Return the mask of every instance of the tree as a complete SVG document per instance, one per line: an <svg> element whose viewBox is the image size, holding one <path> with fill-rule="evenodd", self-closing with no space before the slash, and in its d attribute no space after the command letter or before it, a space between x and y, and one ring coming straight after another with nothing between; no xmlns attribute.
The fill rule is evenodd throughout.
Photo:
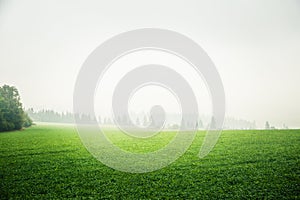
<svg viewBox="0 0 300 200"><path fill-rule="evenodd" d="M198 128L202 129L204 127L203 124L202 120L200 119L198 123Z"/></svg>
<svg viewBox="0 0 300 200"><path fill-rule="evenodd" d="M24 113L24 121L23 126L26 127L30 127L32 124L33 123L31 119L27 113L25 111Z"/></svg>
<svg viewBox="0 0 300 200"><path fill-rule="evenodd" d="M15 87L5 85L1 87L0 88L0 131L4 131L17 130L21 129L23 127L27 127L31 125L32 123L31 119L28 116L24 111L22 107L22 105L20 101L20 97L18 91Z"/></svg>
<svg viewBox="0 0 300 200"><path fill-rule="evenodd" d="M270 129L270 125L268 121L266 121L265 125L265 129Z"/></svg>

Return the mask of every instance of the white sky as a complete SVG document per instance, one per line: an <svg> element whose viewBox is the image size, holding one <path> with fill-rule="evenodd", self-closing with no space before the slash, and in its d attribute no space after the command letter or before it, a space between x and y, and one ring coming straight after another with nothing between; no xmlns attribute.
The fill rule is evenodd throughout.
<svg viewBox="0 0 300 200"><path fill-rule="evenodd" d="M291 127L300 127L300 77L300 1L277 0L261 1L232 0L228 1L216 0L202 1L197 0L191 1L157 0L147 1L135 0L119 1L115 0L99 1L50 1L32 0L26 1L0 0L0 85L5 84L14 85L19 89L24 106L38 109L45 108L54 109L59 111L72 110L73 87L80 67L91 51L107 39L122 32L140 28L150 27L174 30L188 36L202 46L214 62L220 74L224 84L227 103L227 115L238 117L250 120L256 120L258 125L262 125L267 119L272 125L281 126L284 122Z"/></svg>

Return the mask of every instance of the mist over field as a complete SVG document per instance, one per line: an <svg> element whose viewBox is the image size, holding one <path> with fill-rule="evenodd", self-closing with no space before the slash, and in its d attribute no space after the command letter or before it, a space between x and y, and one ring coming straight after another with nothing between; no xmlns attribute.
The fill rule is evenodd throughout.
<svg viewBox="0 0 300 200"><path fill-rule="evenodd" d="M129 0L125 1L113 0L50 0L0 0L0 199L210 199L300 199L300 91L300 0L258 0L248 1L236 0L226 1L196 0L182 1L178 0L150 1Z"/></svg>
<svg viewBox="0 0 300 200"><path fill-rule="evenodd" d="M0 85L7 84L16 86L19 90L24 107L37 110L50 109L61 112L73 112L73 94L76 77L82 64L90 53L100 44L112 36L133 29L148 27L157 27L177 31L188 36L201 45L215 64L223 82L226 96L226 115L251 121L256 121L257 127L263 127L267 120L277 127L282 127L284 123L291 127L299 127L300 108L299 104L300 100L299 86L300 62L298 55L300 51L300 6L298 1L263 1L234 1L229 4L225 2L201 1L182 2L178 1L151 2L129 1L128 3L116 1L73 1L70 7L71 1L7 1L0 1ZM167 57L164 53L143 52L131 55L115 64L105 77L107 97L109 96L115 81L131 67L151 61L169 64L188 78L197 96L200 113L205 114L211 114L211 106L209 94L203 80L196 77L194 72L187 69L186 64L171 56ZM146 92L140 91L133 99L131 103L133 111L141 111L148 112L149 105L160 103L173 112L177 112L176 102L170 93L149 88ZM108 107L101 108L95 101L96 112L110 115Z"/></svg>

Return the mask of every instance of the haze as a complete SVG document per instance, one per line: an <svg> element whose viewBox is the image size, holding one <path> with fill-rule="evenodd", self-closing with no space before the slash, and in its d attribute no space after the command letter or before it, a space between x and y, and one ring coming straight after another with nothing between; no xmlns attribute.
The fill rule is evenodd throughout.
<svg viewBox="0 0 300 200"><path fill-rule="evenodd" d="M115 0L105 1L27 1L1 0L0 5L0 85L7 84L16 86L20 92L23 104L27 108L41 109L45 108L60 111L72 111L73 89L78 72L82 64L89 54L100 44L116 34L135 29L149 27L168 29L182 33L197 42L208 54L216 65L224 84L226 97L227 115L250 120L256 120L258 126L263 126L264 122L268 121L273 125L280 127L284 123L291 127L300 127L300 94L299 90L300 82L300 5L299 1L219 1L176 1L172 0L160 1L119 1ZM209 99L201 85L202 90L198 92L205 112L209 112ZM156 56L156 63L167 59L148 52L147 57ZM135 56L137 64L146 59ZM136 103L143 102L143 98L137 97ZM187 76L193 77L193 72L187 72ZM169 97L161 100L167 103ZM117 79L117 75L112 75L113 79ZM178 108L170 106L170 110ZM175 67L181 65L173 63Z"/></svg>

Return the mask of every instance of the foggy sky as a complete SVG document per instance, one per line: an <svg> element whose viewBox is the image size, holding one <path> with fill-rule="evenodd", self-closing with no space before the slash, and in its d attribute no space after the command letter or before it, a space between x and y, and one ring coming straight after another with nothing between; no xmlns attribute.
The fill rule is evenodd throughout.
<svg viewBox="0 0 300 200"><path fill-rule="evenodd" d="M300 5L299 1L278 1L274 0L264 1L220 1L188 1L160 0L144 1L137 0L119 1L115 0L103 1L48 1L32 0L26 1L0 0L0 85L7 84L16 86L20 92L23 104L27 108L32 107L36 109L47 108L62 111L72 111L73 95L73 89L78 72L82 64L87 57L96 47L109 38L117 34L127 31L140 28L161 28L173 30L188 36L199 44L208 54L216 65L224 84L226 99L226 109L227 115L238 117L249 120L256 120L260 127L267 119L271 124L280 127L284 123L291 127L300 127L300 91Z"/></svg>

